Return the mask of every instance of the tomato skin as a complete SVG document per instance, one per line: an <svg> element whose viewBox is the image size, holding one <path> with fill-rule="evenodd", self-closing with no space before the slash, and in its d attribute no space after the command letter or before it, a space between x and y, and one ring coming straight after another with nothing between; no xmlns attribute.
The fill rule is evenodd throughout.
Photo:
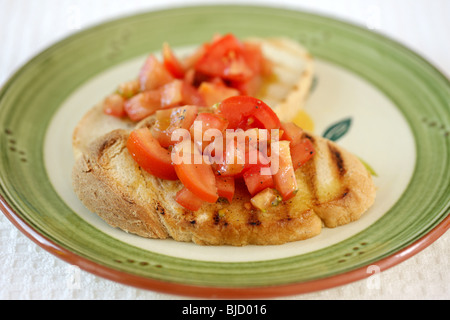
<svg viewBox="0 0 450 320"><path fill-rule="evenodd" d="M175 170L172 164L171 153L160 145L156 139L152 135L148 128L141 128L131 132L127 142L127 148L133 158L142 169L159 178L167 180L177 180L178 178Z"/></svg>
<svg viewBox="0 0 450 320"><path fill-rule="evenodd" d="M272 172L274 181L275 187L285 201L290 199L295 196L298 189L296 178L291 156L289 142L287 141L279 141L279 158L278 156L279 166L277 172Z"/></svg>
<svg viewBox="0 0 450 320"><path fill-rule="evenodd" d="M263 83L263 79L261 76L257 75L249 79L244 81L232 81L231 83L231 87L236 89L239 91L240 95L253 96L257 95L261 88Z"/></svg>
<svg viewBox="0 0 450 320"><path fill-rule="evenodd" d="M241 147L236 140L232 140L230 141L225 141L225 147L223 153L222 162L214 165L214 170L215 174L220 176L227 177L231 177L238 176L244 171L246 161L245 156L245 146Z"/></svg>
<svg viewBox="0 0 450 320"><path fill-rule="evenodd" d="M196 71L207 75L220 77L224 79L241 81L249 78L252 74L252 70L247 65L242 53L244 46L233 34L226 34L205 47L202 56L196 61L195 66Z"/></svg>
<svg viewBox="0 0 450 320"><path fill-rule="evenodd" d="M267 188L274 188L274 180L272 175L261 175L261 167L256 166L251 168L244 172L243 177L246 185L249 191L252 196Z"/></svg>
<svg viewBox="0 0 450 320"><path fill-rule="evenodd" d="M160 91L160 108L171 108L182 104L183 100L183 81L176 79L155 90Z"/></svg>
<svg viewBox="0 0 450 320"><path fill-rule="evenodd" d="M314 146L311 140L307 138L304 138L298 143L292 146L291 147L291 154L294 170L296 170L307 162L314 156L315 152Z"/></svg>
<svg viewBox="0 0 450 320"><path fill-rule="evenodd" d="M216 176L216 184L218 192L219 197L221 197L226 198L231 204L235 191L235 179L232 177L228 177Z"/></svg>
<svg viewBox="0 0 450 320"><path fill-rule="evenodd" d="M180 161L180 163L175 162L174 165L175 170L178 177L185 187L199 198L208 203L215 203L219 197L217 190L215 177L211 166L203 161L197 165L191 156L191 161ZM191 140L183 140L183 141L174 146L174 152L180 152L180 150L194 150L192 156L199 154L201 155L196 147Z"/></svg>
<svg viewBox="0 0 450 320"><path fill-rule="evenodd" d="M191 130L191 136L194 136L195 123L197 122L202 124L202 130L201 134L202 138L206 130L211 129L216 129L222 132L226 129L228 125L228 121L223 117L217 114L205 112L203 113L199 113L194 121L194 123L191 127L190 132Z"/></svg>
<svg viewBox="0 0 450 320"><path fill-rule="evenodd" d="M212 136L210 141L204 136L205 132L210 129L216 129L221 132L225 131L228 125L228 121L224 118L217 114L211 113L200 113L196 118L190 129L191 137L195 143L199 146L202 151L213 141Z"/></svg>
<svg viewBox="0 0 450 320"><path fill-rule="evenodd" d="M223 115L229 122L229 129L236 129L242 127L248 118L252 117L258 121L262 125L264 129L280 129L281 123L275 112L266 104L262 101L256 98L248 96L235 96L226 99L221 102L219 106L218 113ZM249 128L243 128L244 130Z"/></svg>
<svg viewBox="0 0 450 320"><path fill-rule="evenodd" d="M140 83L141 91L153 90L158 88L172 81L174 78L170 73L164 66L154 55L150 55L145 62L139 74L139 79Z"/></svg>
<svg viewBox="0 0 450 320"><path fill-rule="evenodd" d="M210 107L217 103L219 103L227 98L234 96L237 96L241 93L237 89L228 87L223 84L215 82L207 82L203 81L198 88L198 92L205 102L206 106Z"/></svg>
<svg viewBox="0 0 450 320"><path fill-rule="evenodd" d="M117 92L119 94L126 99L128 99L132 97L140 92L140 84L139 80L131 80L133 81L129 81L121 83L118 87Z"/></svg>
<svg viewBox="0 0 450 320"><path fill-rule="evenodd" d="M178 59L177 59L168 43L164 43L163 46L163 60L165 68L172 74L172 76L178 79L182 79L184 77L185 73L184 67L182 65Z"/></svg>
<svg viewBox="0 0 450 320"><path fill-rule="evenodd" d="M105 99L103 103L103 109L104 113L112 116L119 117L125 117L127 114L125 110L125 99L119 94L112 94L105 98Z"/></svg>
<svg viewBox="0 0 450 320"><path fill-rule="evenodd" d="M281 137L281 140L287 140L291 142L291 147L301 142L303 138L303 133L304 133L303 129L299 127L295 124L291 122L285 122L281 123L281 130L283 130L283 133Z"/></svg>
<svg viewBox="0 0 450 320"><path fill-rule="evenodd" d="M160 108L161 94L158 90L153 90L137 94L133 97L125 102L124 107L126 113L131 120L136 122L141 120L153 114Z"/></svg>
<svg viewBox="0 0 450 320"><path fill-rule="evenodd" d="M204 98L194 86L186 80L183 81L182 90L182 103L186 105L192 105L196 106L201 107L207 106L207 103L206 103Z"/></svg>
<svg viewBox="0 0 450 320"><path fill-rule="evenodd" d="M201 208L204 203L204 201L199 198L185 187L179 191L176 195L175 197L175 201L186 209L193 211L197 211Z"/></svg>
<svg viewBox="0 0 450 320"><path fill-rule="evenodd" d="M155 115L156 117L156 124L152 127L151 132L163 147L168 147L173 145L178 141L172 141L172 135L174 131L178 129L182 129L189 130L191 127L196 117L199 109L195 106L185 106L183 107L179 107L167 109L158 110Z"/></svg>

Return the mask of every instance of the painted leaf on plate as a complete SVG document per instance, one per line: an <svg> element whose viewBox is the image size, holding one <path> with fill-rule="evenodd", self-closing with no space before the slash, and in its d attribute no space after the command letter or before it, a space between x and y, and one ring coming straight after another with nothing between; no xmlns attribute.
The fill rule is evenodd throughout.
<svg viewBox="0 0 450 320"><path fill-rule="evenodd" d="M351 126L352 119L351 118L347 118L343 120L336 123L332 125L324 131L323 137L328 139L332 141L336 141L343 137L349 130Z"/></svg>

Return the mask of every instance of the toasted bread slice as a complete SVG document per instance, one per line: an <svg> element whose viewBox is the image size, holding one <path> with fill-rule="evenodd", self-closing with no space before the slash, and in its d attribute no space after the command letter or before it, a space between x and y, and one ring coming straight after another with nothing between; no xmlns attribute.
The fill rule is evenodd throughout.
<svg viewBox="0 0 450 320"><path fill-rule="evenodd" d="M306 101L311 88L314 74L314 61L311 55L301 45L294 41L286 38L270 38L266 39L258 38L252 38L247 41L249 41L260 44L266 58L270 60L273 67L273 77L266 82L257 97L265 102L275 110L281 121L291 121L303 107ZM75 129L73 135L73 146L76 158L80 155L90 142L106 133L116 129L129 129L135 125L132 121L126 119L122 119L107 115L103 113L102 103L99 103L87 112L82 118Z"/></svg>
<svg viewBox="0 0 450 320"><path fill-rule="evenodd" d="M288 38L277 37L279 38L268 38L264 39L258 38L252 38L247 41L260 43L264 56L271 62L273 69L273 79L266 84L257 97L265 102L272 107L282 121L290 121L303 109L311 90L315 72L314 59L310 53L302 46L298 43Z"/></svg>
<svg viewBox="0 0 450 320"><path fill-rule="evenodd" d="M204 204L200 210L193 212L185 209L175 202L174 197L182 187L181 182L162 180L153 176L140 168L129 153L126 144L129 134L128 130L118 129L96 139L77 160L73 170L73 184L75 192L88 209L96 213L110 225L144 237L159 239L173 238L178 241L192 242L202 245L274 245L311 238L319 234L323 226L332 228L357 220L373 203L375 196L375 188L370 175L357 158L330 141L311 135L307 136L315 145L316 155L307 164L299 168L296 172L299 191L295 197L263 212L249 206L250 196L245 187L238 184L232 204L225 200L212 204ZM145 125L152 125L149 119Z"/></svg>

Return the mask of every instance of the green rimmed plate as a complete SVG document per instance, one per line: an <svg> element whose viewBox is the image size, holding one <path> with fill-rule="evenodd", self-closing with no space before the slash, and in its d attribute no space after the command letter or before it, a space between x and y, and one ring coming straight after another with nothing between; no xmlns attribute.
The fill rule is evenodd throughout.
<svg viewBox="0 0 450 320"><path fill-rule="evenodd" d="M449 228L450 174L450 88L449 81L426 61L402 46L384 37L352 25L312 14L273 8L236 6L212 6L180 8L137 15L106 23L69 37L36 56L7 82L0 93L0 198L2 211L21 230L40 245L65 260L95 274L137 287L184 295L207 297L272 297L324 289L366 277L400 262L424 248ZM122 81L134 77L146 54L160 49L162 42L167 41L178 50L204 42L215 32L232 32L240 36L287 36L302 42L317 59L317 82L306 109L314 121L316 133L331 137L367 162L376 174L374 178L378 191L375 204L358 222L324 232L316 238L280 246L254 247L201 247L188 243L143 239L111 228L82 206L72 191L70 177L73 160L71 146L72 130L82 115Z"/></svg>

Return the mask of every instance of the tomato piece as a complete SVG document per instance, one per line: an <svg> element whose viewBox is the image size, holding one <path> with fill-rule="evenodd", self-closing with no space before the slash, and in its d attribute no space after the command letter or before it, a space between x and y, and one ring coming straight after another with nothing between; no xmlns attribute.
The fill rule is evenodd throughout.
<svg viewBox="0 0 450 320"><path fill-rule="evenodd" d="M291 147L301 142L303 138L303 129L299 127L295 124L291 122L285 122L281 123L281 129L283 130L283 134L281 136L281 140L287 140L291 142Z"/></svg>
<svg viewBox="0 0 450 320"><path fill-rule="evenodd" d="M298 143L292 146L291 147L291 155L294 168L295 171L297 169L307 162L313 157L315 153L314 146L310 139L304 138Z"/></svg>
<svg viewBox="0 0 450 320"><path fill-rule="evenodd" d="M199 113L196 118L192 127L191 128L191 135L194 136L195 131L193 131L197 128L200 129L200 123L201 125L201 138L207 129L216 129L222 132L226 129L228 125L228 121L223 117L217 114L205 112L203 113Z"/></svg>
<svg viewBox="0 0 450 320"><path fill-rule="evenodd" d="M176 78L181 79L184 77L185 73L184 67L174 54L171 48L168 43L164 43L163 46L163 60L165 68Z"/></svg>
<svg viewBox="0 0 450 320"><path fill-rule="evenodd" d="M243 177L246 185L249 191L252 196L263 190L267 188L274 188L274 180L271 174L265 175L261 174L261 167L255 166L249 169L243 173Z"/></svg>
<svg viewBox="0 0 450 320"><path fill-rule="evenodd" d="M290 141L279 141L279 147L278 154L272 154L272 164L274 160L273 156L278 156L278 168L273 169L273 176L275 187L285 201L290 199L295 195L298 190L294 167L293 166L290 149Z"/></svg>
<svg viewBox="0 0 450 320"><path fill-rule="evenodd" d="M103 109L104 113L112 116L119 117L125 117L127 114L125 110L125 99L119 94L115 93L110 95L106 97L103 103Z"/></svg>
<svg viewBox="0 0 450 320"><path fill-rule="evenodd" d="M203 151L206 146L211 142L213 136L208 137L211 139L205 139L204 135L207 130L212 129L216 129L221 132L222 132L226 129L228 125L228 121L220 115L212 113L200 113L196 118L193 124L190 129L191 137L196 144L200 146L202 151Z"/></svg>
<svg viewBox="0 0 450 320"><path fill-rule="evenodd" d="M253 96L257 95L261 88L263 83L263 78L259 75L257 75L245 81L233 81L231 82L231 86L239 91L241 95Z"/></svg>
<svg viewBox="0 0 450 320"><path fill-rule="evenodd" d="M244 47L242 43L232 34L228 34L211 43L209 46L205 46L203 54L198 60L194 66L197 71L207 75L220 77L224 79L241 81L247 79L252 76L252 71L248 66L242 54Z"/></svg>
<svg viewBox="0 0 450 320"><path fill-rule="evenodd" d="M161 95L160 91L156 90L152 90L137 94L133 97L125 102L124 107L126 113L132 121L139 121L153 114L160 108L161 102Z"/></svg>
<svg viewBox="0 0 450 320"><path fill-rule="evenodd" d="M156 89L172 81L174 78L168 70L164 66L154 55L150 55L141 69L139 75L139 79L141 90L144 91Z"/></svg>
<svg viewBox="0 0 450 320"><path fill-rule="evenodd" d="M268 188L258 193L258 194L252 197L250 201L252 205L256 208L261 209L259 210L264 211L272 207L274 207L278 205L282 200L277 191L273 189Z"/></svg>
<svg viewBox="0 0 450 320"><path fill-rule="evenodd" d="M242 54L247 65L252 72L252 76L242 81L231 81L231 87L238 89L242 95L255 96L260 90L262 86L263 82L263 78L271 74L272 72L270 67L263 55L261 48L258 44L250 43L244 43L244 49Z"/></svg>
<svg viewBox="0 0 450 320"><path fill-rule="evenodd" d="M245 163L244 168L242 172L244 173L248 171L249 170L260 169L266 167L270 167L270 160L261 152L255 149L254 149L247 151L247 152L245 156Z"/></svg>
<svg viewBox="0 0 450 320"><path fill-rule="evenodd" d="M128 99L134 96L140 92L140 84L139 80L131 80L133 81L129 81L121 83L118 87L117 92L119 94L126 99Z"/></svg>
<svg viewBox="0 0 450 320"><path fill-rule="evenodd" d="M245 146L240 147L240 145L236 140L225 141L225 146L221 163L213 165L215 174L221 176L227 177L232 176L239 176L245 168Z"/></svg>
<svg viewBox="0 0 450 320"><path fill-rule="evenodd" d="M175 107L177 108L158 110L155 115L156 117L156 124L152 127L151 132L163 147L168 147L178 142L176 141L172 141L172 135L175 130L180 129L190 130L191 127L198 113L198 108L195 106L186 106L182 107Z"/></svg>
<svg viewBox="0 0 450 320"><path fill-rule="evenodd" d="M167 180L177 180L177 175L174 167L172 164L171 154L167 149L163 148L153 136L148 128L143 128L132 131L127 142L127 148L130 154L140 167L156 177Z"/></svg>
<svg viewBox="0 0 450 320"><path fill-rule="evenodd" d="M197 211L201 208L204 203L204 201L203 200L199 198L185 187L182 189L176 194L175 201L185 208L192 211Z"/></svg>
<svg viewBox="0 0 450 320"><path fill-rule="evenodd" d="M156 89L160 91L160 104L161 108L171 108L182 104L183 100L183 81L176 79L164 85L158 89Z"/></svg>
<svg viewBox="0 0 450 320"><path fill-rule="evenodd" d="M210 107L217 103L218 103L230 97L237 96L241 93L236 89L228 87L223 84L216 82L208 82L204 81L199 85L198 91L201 96L205 102L206 106Z"/></svg>
<svg viewBox="0 0 450 320"><path fill-rule="evenodd" d="M279 118L273 110L266 104L262 101L256 98L247 96L235 96L226 99L221 102L218 109L218 113L223 115L229 122L229 128L235 129L244 126L244 131L248 127L252 127L252 124L247 125L249 119L254 119L265 129L271 130L272 129L279 129L281 125Z"/></svg>
<svg viewBox="0 0 450 320"><path fill-rule="evenodd" d="M191 140L186 139L175 145L173 151L175 154L175 160L178 156L179 161L174 161L175 170L179 179L187 189L199 198L209 203L215 203L219 197L216 185L215 177L211 165L205 163L201 154ZM196 156L199 156L200 163L196 163ZM190 154L182 154L185 152L193 152Z"/></svg>
<svg viewBox="0 0 450 320"><path fill-rule="evenodd" d="M242 45L244 45L243 56L245 61L248 66L252 71L254 75L264 75L267 73L267 69L265 68L266 58L265 60L260 44L246 42Z"/></svg>
<svg viewBox="0 0 450 320"><path fill-rule="evenodd" d="M185 105L192 105L201 107L203 106L207 106L207 104L204 99L203 97L197 89L191 84L186 80L184 82L183 80L182 93L182 103Z"/></svg>
<svg viewBox="0 0 450 320"><path fill-rule="evenodd" d="M235 191L235 179L232 177L228 177L216 176L216 184L218 192L219 197L221 197L226 198L231 204Z"/></svg>

